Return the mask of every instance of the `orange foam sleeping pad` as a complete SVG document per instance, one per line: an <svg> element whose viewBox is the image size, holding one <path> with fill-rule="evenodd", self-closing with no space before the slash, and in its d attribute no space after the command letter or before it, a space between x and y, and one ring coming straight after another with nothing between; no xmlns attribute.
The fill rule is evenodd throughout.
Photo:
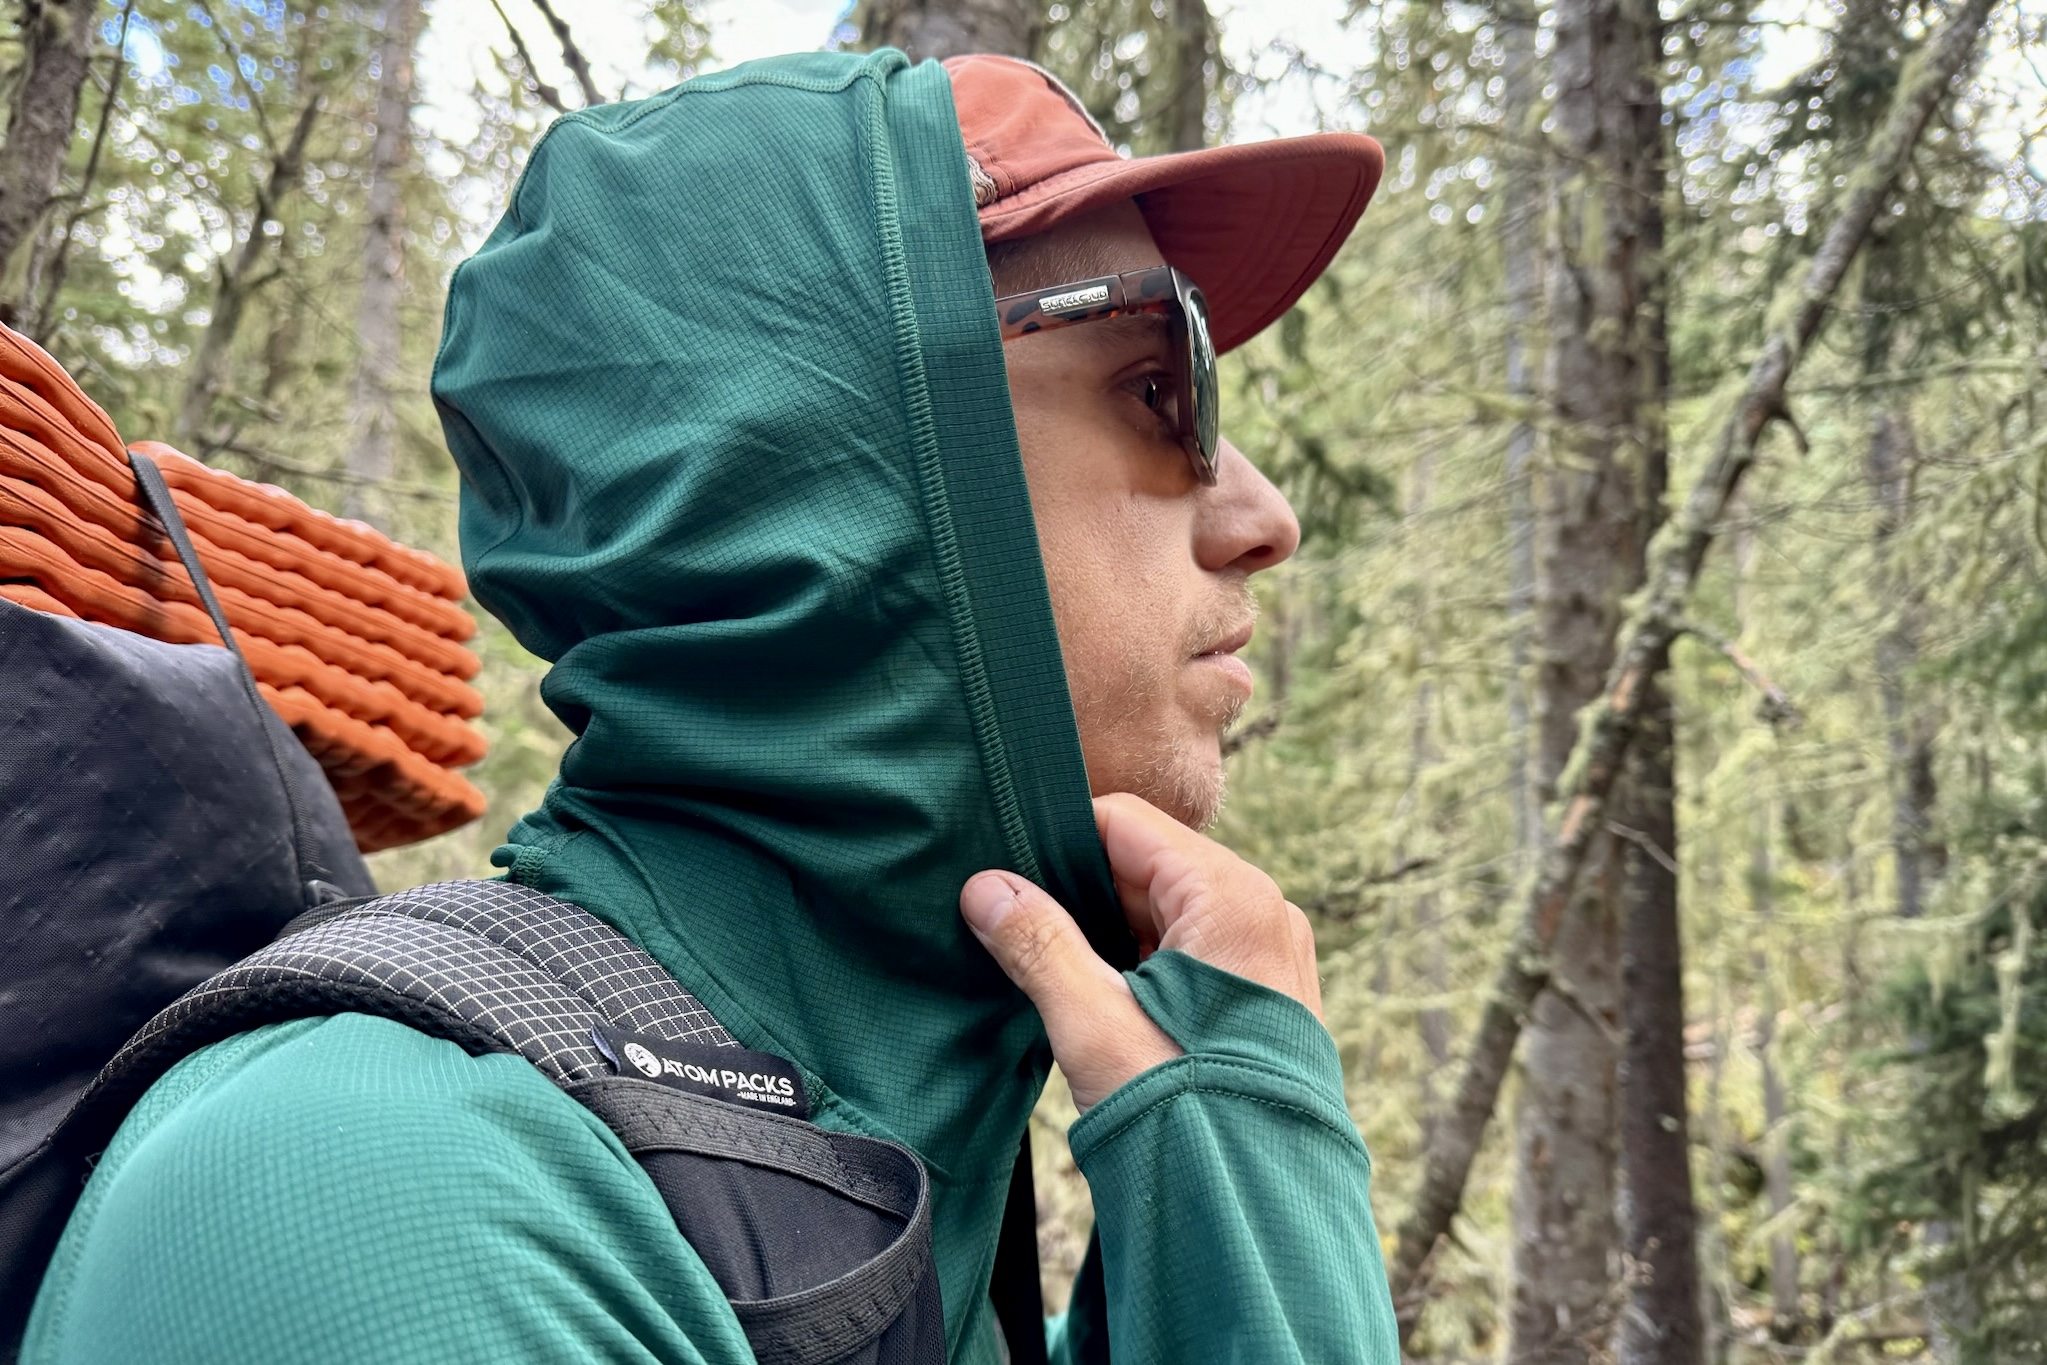
<svg viewBox="0 0 2047 1365"><path fill-rule="evenodd" d="M308 544L354 562L374 566L400 582L448 600L459 600L466 591L460 571L427 553L400 546L365 524L346 522L304 504L283 491L258 485L180 455L174 467L165 467L165 480L172 488L192 492L214 506L232 511L272 530L291 533ZM0 376L12 390L41 401L48 411L90 443L109 454L117 480L125 469L124 447L110 418L44 350L11 329L0 328Z"/></svg>
<svg viewBox="0 0 2047 1365"><path fill-rule="evenodd" d="M197 604L196 593L175 554L152 523L135 514L125 519L125 536L92 519L79 519L58 497L25 480L0 472L0 505L9 524L23 526L63 545L73 558L161 595L167 592ZM233 551L210 546L207 560L222 567L209 573L217 590L233 590L289 611L308 601L318 606L317 622L337 622L351 634L392 649L408 661L459 679L472 679L481 667L475 655L459 644L321 586L294 572L260 565ZM115 564L128 565L137 578ZM0 452L0 468L5 468L6 456Z"/></svg>
<svg viewBox="0 0 2047 1365"><path fill-rule="evenodd" d="M208 568L223 550L247 560L257 574L282 571L390 615L400 622L456 642L471 637L475 624L458 605L405 587L382 573L294 541L174 489L173 498ZM57 449L79 442L77 436L55 431L51 443L27 432L11 429L4 394L0 394L0 471L40 486L80 519L108 528L120 537L144 543L162 538L153 518L135 502L133 479L118 489L78 476L75 461L61 458ZM154 443L137 443L137 448L150 455L167 448Z"/></svg>
<svg viewBox="0 0 2047 1365"><path fill-rule="evenodd" d="M331 517L277 489L218 472L157 443L138 443L160 466L262 694L324 768L361 848L370 852L427 838L481 815L483 795L454 769L482 757L486 741L466 721L480 713L482 698L467 683L480 665L460 643L474 635L474 620L456 603L465 589L459 571L430 555L392 543L371 527ZM111 420L33 343L0 326L0 596L35 609L118 626L172 642L218 644L218 634L155 520L139 503L132 471Z"/></svg>

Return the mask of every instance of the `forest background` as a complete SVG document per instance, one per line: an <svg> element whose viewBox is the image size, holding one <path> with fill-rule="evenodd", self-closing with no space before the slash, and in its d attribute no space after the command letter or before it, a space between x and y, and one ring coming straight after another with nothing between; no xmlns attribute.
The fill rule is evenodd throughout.
<svg viewBox="0 0 2047 1365"><path fill-rule="evenodd" d="M1200 0L870 0L839 14L808 0L14 0L0 19L0 311L64 362L131 438L154 437L455 559L454 475L425 389L448 274L495 220L537 136L559 111L642 93L761 50L817 44L1030 54L1070 81L1118 144L1137 155L1324 125L1369 130L1388 148L1387 179L1353 242L1297 308L1226 362L1227 427L1302 511L1303 552L1264 586L1256 705L1229 742L1232 794L1217 835L1275 875L1314 920L1355 1119L1374 1152L1378 1213L1410 1356L1435 1362L2021 1360L2047 1355L2047 439L2036 397L2047 361L2047 7L2033 1L1729 0L1313 0L1212 10ZM567 737L538 699L542 666L486 621L484 819L374 862L387 886L483 873L497 836L539 797ZM1037 1124L1041 1247L1054 1308L1086 1242L1086 1189L1063 1152L1064 1101L1055 1084Z"/></svg>

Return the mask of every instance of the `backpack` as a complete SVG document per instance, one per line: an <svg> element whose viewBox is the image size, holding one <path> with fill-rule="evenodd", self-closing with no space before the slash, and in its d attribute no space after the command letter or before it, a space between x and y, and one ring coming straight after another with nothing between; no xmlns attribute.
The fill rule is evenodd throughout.
<svg viewBox="0 0 2047 1365"><path fill-rule="evenodd" d="M350 1011L386 1017L478 1053L516 1052L604 1122L646 1170L683 1234L727 1295L758 1359L776 1365L921 1365L946 1359L943 1311L930 1246L929 1177L908 1148L810 1125L793 1065L741 1047L695 997L634 944L583 909L509 882L450 882L378 898L322 772L258 695L161 477L144 453L130 453L138 482L227 646L177 645L0 602L0 672L27 695L0 755L0 855L15 872L0 908L0 1362L14 1361L45 1268L95 1162L136 1100L178 1060L209 1044L269 1022ZM1011 1183L992 1290L1012 1361L1044 1360L1028 1146Z"/></svg>
<svg viewBox="0 0 2047 1365"><path fill-rule="evenodd" d="M36 1146L123 1042L171 999L270 940L287 921L320 903L376 891L321 769L266 704L229 647L177 644L0 600L0 670L11 701L0 723L0 863L8 872L0 887L0 1170ZM138 486L161 518L177 514L152 461L135 457ZM199 583L205 580L181 523L164 518L172 541ZM208 584L202 596L221 620Z"/></svg>

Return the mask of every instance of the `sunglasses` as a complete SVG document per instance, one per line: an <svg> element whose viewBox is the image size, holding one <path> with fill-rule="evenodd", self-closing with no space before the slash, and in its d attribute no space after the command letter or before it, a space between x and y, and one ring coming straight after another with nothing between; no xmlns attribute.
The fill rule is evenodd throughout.
<svg viewBox="0 0 2047 1365"><path fill-rule="evenodd" d="M1197 479L1204 485L1215 485L1219 431L1216 363L1205 295L1184 273L1169 265L1060 285L1051 289L1004 296L996 300L1003 341L1055 328L1122 316L1162 313L1168 318L1176 383L1175 412L1179 439Z"/></svg>

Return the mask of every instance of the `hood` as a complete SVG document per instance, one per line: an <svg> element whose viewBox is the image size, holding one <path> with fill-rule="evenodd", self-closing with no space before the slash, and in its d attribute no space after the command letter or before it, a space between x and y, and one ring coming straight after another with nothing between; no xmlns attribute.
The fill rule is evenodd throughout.
<svg viewBox="0 0 2047 1365"><path fill-rule="evenodd" d="M935 1180L934 1232L953 1349L986 1317L985 1287L1012 1160L1050 1058L1035 1014L963 927L956 897L972 872L1005 866L1045 885L1114 953L1122 923L1095 826L1016 440L975 200L944 68L887 52L775 58L696 80L648 100L564 116L539 143L501 223L452 283L433 389L462 479L460 541L473 594L551 667L542 695L575 736L542 807L518 822L494 858L512 879L588 907L644 945L749 1045L790 1056L804 1069L820 1123L902 1141L923 1156Z"/></svg>

